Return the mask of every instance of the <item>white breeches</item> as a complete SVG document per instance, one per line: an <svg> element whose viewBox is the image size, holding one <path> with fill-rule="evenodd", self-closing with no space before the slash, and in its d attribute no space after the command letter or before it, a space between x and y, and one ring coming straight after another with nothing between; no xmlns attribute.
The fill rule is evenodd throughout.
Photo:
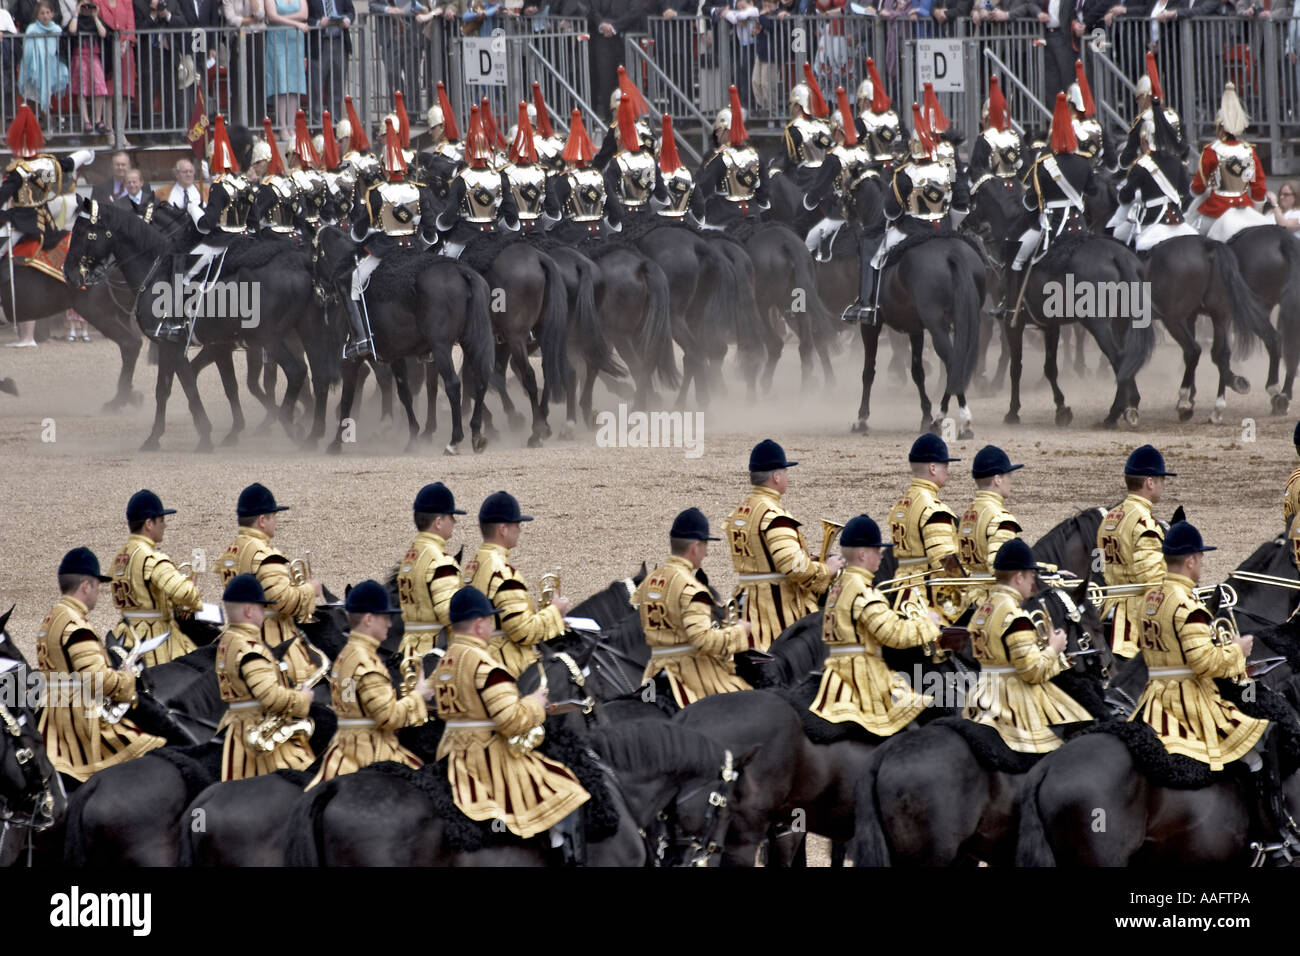
<svg viewBox="0 0 1300 956"><path fill-rule="evenodd" d="M365 257L358 261L353 272L350 297L354 300L360 300L372 274L382 260L368 252Z"/></svg>
<svg viewBox="0 0 1300 956"><path fill-rule="evenodd" d="M1017 271L1023 269L1025 264L1037 248L1042 236L1042 228L1029 229L1021 236L1021 243L1012 264L1012 270Z"/></svg>

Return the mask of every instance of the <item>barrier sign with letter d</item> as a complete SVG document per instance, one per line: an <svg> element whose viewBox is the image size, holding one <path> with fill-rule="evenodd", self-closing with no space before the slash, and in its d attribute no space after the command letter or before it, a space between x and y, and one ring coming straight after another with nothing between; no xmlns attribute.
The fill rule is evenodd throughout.
<svg viewBox="0 0 1300 956"><path fill-rule="evenodd" d="M471 85L507 87L507 70L506 45L503 37L493 37L467 37L463 39L463 55L465 82Z"/></svg>
<svg viewBox="0 0 1300 956"><path fill-rule="evenodd" d="M921 86L926 82L931 82L937 92L964 92L964 77L962 53L962 40L917 39L916 43L918 76L916 85Z"/></svg>

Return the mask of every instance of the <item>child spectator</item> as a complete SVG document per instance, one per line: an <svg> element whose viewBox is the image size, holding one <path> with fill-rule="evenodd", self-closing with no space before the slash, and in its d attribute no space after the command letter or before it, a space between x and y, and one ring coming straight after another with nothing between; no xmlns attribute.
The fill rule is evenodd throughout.
<svg viewBox="0 0 1300 956"><path fill-rule="evenodd" d="M84 130L91 130L91 111L94 117L94 131L104 135L109 131L104 121L105 106L108 89L104 72L102 48L109 31L100 17L98 5L92 0L81 0L77 9L77 16L69 21L69 32L76 35L73 48L74 63L71 88L73 94L80 96L80 107Z"/></svg>
<svg viewBox="0 0 1300 956"><path fill-rule="evenodd" d="M69 69L58 57L58 38L62 31L55 19L54 0L39 0L35 19L27 28L23 45L23 53L19 76L19 91L23 98L33 103L40 114L44 114L42 125L48 129L50 120L49 114L52 98L67 89L69 82Z"/></svg>

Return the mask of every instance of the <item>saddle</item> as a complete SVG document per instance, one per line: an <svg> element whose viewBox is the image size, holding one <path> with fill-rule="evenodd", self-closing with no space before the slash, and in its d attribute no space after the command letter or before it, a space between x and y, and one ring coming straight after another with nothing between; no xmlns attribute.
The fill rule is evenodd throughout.
<svg viewBox="0 0 1300 956"><path fill-rule="evenodd" d="M14 245L12 252L15 265L33 268L65 284L66 280L63 273L63 267L69 248L71 234L65 231L52 247L42 248L40 239L35 237L24 239Z"/></svg>

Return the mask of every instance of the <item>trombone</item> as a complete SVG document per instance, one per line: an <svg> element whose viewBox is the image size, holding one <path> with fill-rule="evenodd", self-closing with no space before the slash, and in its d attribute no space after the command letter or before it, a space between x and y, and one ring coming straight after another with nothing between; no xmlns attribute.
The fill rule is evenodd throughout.
<svg viewBox="0 0 1300 956"><path fill-rule="evenodd" d="M1253 583L1263 584L1276 587L1293 590L1300 590L1300 580L1255 572L1235 570L1229 573L1229 577Z"/></svg>
<svg viewBox="0 0 1300 956"><path fill-rule="evenodd" d="M925 582L916 579L926 578L931 573L928 569L906 575L896 577L891 580L888 586L878 589L881 594L889 594L912 587L924 586Z"/></svg>

